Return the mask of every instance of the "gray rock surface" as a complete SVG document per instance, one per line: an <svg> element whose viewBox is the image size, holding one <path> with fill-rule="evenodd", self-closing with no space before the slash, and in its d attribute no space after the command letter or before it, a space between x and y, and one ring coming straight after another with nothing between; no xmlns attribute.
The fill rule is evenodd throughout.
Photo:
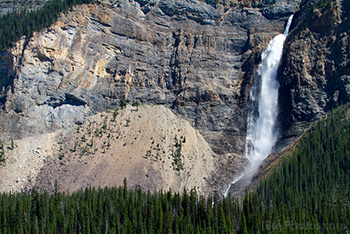
<svg viewBox="0 0 350 234"><path fill-rule="evenodd" d="M0 114L0 130L2 135L21 137L52 131L84 121L84 118L92 113L119 106L125 102L130 104L139 103L164 105L190 122L192 126L199 130L217 155L218 170L212 182L220 189L227 185L233 173L241 168L246 128L247 105L250 86L254 77L255 70L260 60L260 54L272 37L283 32L287 18L298 6L298 1L236 1L213 4L192 0L138 1L117 0L91 5L78 6L60 17L53 26L20 41L7 52L2 53L0 59L0 103L2 107Z"/></svg>
<svg viewBox="0 0 350 234"><path fill-rule="evenodd" d="M2 0L4 1L0 1L0 16L6 14L15 10L18 11L20 11L24 9L28 9L30 10L40 8L49 0Z"/></svg>
<svg viewBox="0 0 350 234"><path fill-rule="evenodd" d="M293 25L293 29L287 40L283 57L279 73L280 86L280 111L281 127L283 131L281 145L287 145L297 137L315 121L331 109L339 105L350 101L349 77L350 73L350 61L349 12L346 5L339 6L335 4L330 7L325 7L315 1L303 1L300 12L297 12Z"/></svg>

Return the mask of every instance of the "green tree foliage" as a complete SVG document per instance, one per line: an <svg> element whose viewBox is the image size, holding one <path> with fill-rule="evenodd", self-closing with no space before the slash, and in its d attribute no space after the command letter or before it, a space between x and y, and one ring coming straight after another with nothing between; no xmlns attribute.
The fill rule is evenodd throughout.
<svg viewBox="0 0 350 234"><path fill-rule="evenodd" d="M182 194L167 192L145 193L138 187L127 189L127 184L124 180L124 186L117 188L108 188L100 189L90 188L70 194L56 192L51 195L33 190L30 194L18 193L0 194L0 233L141 233L218 233L212 227L216 226L225 233L231 233L235 232L236 213L227 211L237 206L236 200L231 198L220 200L211 197L207 199L198 196L195 190L189 192L185 190ZM213 218L213 214L220 217ZM226 222L221 223L222 219Z"/></svg>
<svg viewBox="0 0 350 234"><path fill-rule="evenodd" d="M331 233L345 233L350 231L350 134L349 105L345 105L330 113L327 117L318 121L302 139L300 144L285 156L264 182L259 186L257 190L248 194L244 199L244 206L243 210L248 230L254 233L318 233L322 232Z"/></svg>
<svg viewBox="0 0 350 234"><path fill-rule="evenodd" d="M324 8L328 9L332 8L332 6L336 5L336 0L318 0L320 1L316 1L313 5L313 8L316 9L320 9Z"/></svg>
<svg viewBox="0 0 350 234"><path fill-rule="evenodd" d="M328 117L318 121L302 139L300 144L291 151L284 155L280 162L254 191L249 192L243 197L238 200L230 197L225 198L214 196L203 197L198 195L195 190L185 190L181 193L176 193L159 191L154 193L142 191L139 187L128 189L126 179L120 188L89 188L69 194L59 192L56 181L54 194L42 193L34 190L30 193L0 193L0 233L162 233L172 234L183 233L199 234L217 233L348 233L350 226L350 135L349 104L329 113Z"/></svg>
<svg viewBox="0 0 350 234"><path fill-rule="evenodd" d="M23 35L29 36L34 32L50 26L54 22L56 21L60 13L64 12L71 8L72 6L80 4L86 4L95 2L95 0L51 0L42 7L42 8L30 11L26 9L22 9L21 11L16 10L1 17L0 18L0 51L1 51L11 46L12 43L20 39Z"/></svg>

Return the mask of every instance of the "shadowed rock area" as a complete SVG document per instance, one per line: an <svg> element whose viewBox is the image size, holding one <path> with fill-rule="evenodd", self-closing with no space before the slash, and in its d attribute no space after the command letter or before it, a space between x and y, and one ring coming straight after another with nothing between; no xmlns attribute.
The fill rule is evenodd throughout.
<svg viewBox="0 0 350 234"><path fill-rule="evenodd" d="M287 39L281 65L279 70L280 90L279 94L281 127L283 131L282 138L280 142L280 146L284 146L289 144L302 134L313 122L321 117L328 111L342 103L350 102L350 45L349 28L350 24L349 17L349 2L335 1L304 1L301 5L300 11L296 14L294 22L292 26L294 28Z"/></svg>
<svg viewBox="0 0 350 234"><path fill-rule="evenodd" d="M260 54L272 37L283 32L288 16L298 9L299 1L225 1L210 4L200 1L185 0L177 1L121 1L105 1L92 5L77 6L61 16L57 22L49 28L24 38L7 51L1 53L0 104L0 129L2 138L22 138L75 127L85 121L87 117L104 110L111 109L127 104L151 104L162 105L172 110L175 114L188 121L203 136L215 154L215 171L207 171L212 177L208 186L214 191L222 192L232 179L232 175L242 169L246 127L247 105L250 87L254 77L255 70L260 60Z"/></svg>

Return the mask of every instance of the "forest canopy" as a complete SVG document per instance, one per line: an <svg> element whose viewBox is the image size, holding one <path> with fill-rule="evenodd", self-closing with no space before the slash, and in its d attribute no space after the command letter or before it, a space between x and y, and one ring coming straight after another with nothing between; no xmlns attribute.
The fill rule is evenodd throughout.
<svg viewBox="0 0 350 234"><path fill-rule="evenodd" d="M93 0L50 0L41 8L30 10L26 8L19 10L15 10L4 15L0 19L0 51L4 50L10 47L12 43L19 40L23 36L30 36L34 32L39 31L46 27L48 27L54 22L55 22L60 14L61 13L66 11L75 5L93 3L97 1Z"/></svg>
<svg viewBox="0 0 350 234"><path fill-rule="evenodd" d="M350 116L349 105L345 105L332 112L326 117L318 121L292 150L283 155L278 164L267 176L257 188L240 198L213 196L204 197L197 194L195 190L189 191L185 190L181 193L158 191L152 193L143 191L138 187L129 190L125 179L124 186L117 188L88 188L72 193L60 193L57 188L52 194L45 192L40 193L34 189L29 193L6 193L0 194L0 233L194 233L318 233L322 232L339 233L349 232L350 226Z"/></svg>

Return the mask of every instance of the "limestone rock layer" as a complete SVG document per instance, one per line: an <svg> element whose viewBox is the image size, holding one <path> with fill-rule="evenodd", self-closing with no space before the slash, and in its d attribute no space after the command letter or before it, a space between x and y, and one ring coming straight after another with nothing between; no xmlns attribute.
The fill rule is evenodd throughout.
<svg viewBox="0 0 350 234"><path fill-rule="evenodd" d="M291 32L287 39L282 63L279 71L280 91L280 125L282 132L280 147L290 143L306 129L309 124L337 104L349 101L349 18L349 4L343 0L329 8L321 6L314 0L295 1L285 0L268 1L264 0L236 1L154 0L105 0L94 4L77 6L62 15L51 27L23 38L7 51L0 53L0 134L4 141L10 139L19 140L51 133L77 128L101 111L110 111L125 105L151 105L162 106L174 113L179 118L186 120L192 128L198 130L199 138L205 142L208 160L212 163L203 169L208 177L198 179L203 190L222 191L246 162L244 158L245 138L250 86L253 82L261 53L272 38L283 31L288 17L296 12ZM183 185L176 187L175 183L169 186L179 190ZM46 169L42 167L42 173L33 173L42 176ZM125 158L130 156L125 152ZM191 179L191 185L196 183Z"/></svg>

